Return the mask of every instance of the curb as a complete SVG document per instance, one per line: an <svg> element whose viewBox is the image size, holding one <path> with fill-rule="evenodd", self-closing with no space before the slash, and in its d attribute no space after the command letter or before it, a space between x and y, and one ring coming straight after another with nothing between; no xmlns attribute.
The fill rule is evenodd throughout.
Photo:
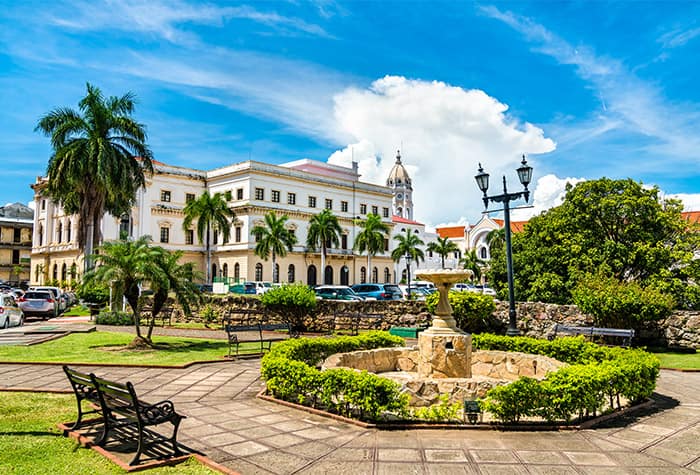
<svg viewBox="0 0 700 475"><path fill-rule="evenodd" d="M114 367L137 368L149 368L172 369L185 369L198 364L210 364L231 361L223 356L221 360L206 360L189 362L181 365L164 365L142 364L114 363L104 363L64 362L42 362L10 361L0 361L0 365L32 365L55 366L61 366L65 365L74 366Z"/></svg>

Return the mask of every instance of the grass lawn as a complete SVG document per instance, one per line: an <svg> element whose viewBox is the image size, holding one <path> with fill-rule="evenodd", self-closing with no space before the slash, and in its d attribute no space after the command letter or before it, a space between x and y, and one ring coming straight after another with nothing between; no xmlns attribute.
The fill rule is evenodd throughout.
<svg viewBox="0 0 700 475"><path fill-rule="evenodd" d="M120 474L127 473L94 451L81 447L76 441L63 436L55 424L76 420L75 399L73 395L64 395L29 393L8 393L0 393L0 474L47 474L58 475L93 474ZM173 467L156 468L143 473L154 474L216 474L192 458L186 462Z"/></svg>
<svg viewBox="0 0 700 475"><path fill-rule="evenodd" d="M78 305L74 305L69 309L62 314L64 316L89 316L90 314L90 310L86 306Z"/></svg>
<svg viewBox="0 0 700 475"><path fill-rule="evenodd" d="M691 369L700 370L700 355L697 351L693 353L683 352L676 352L665 349L650 349L649 351L655 354L659 358L662 368L679 369Z"/></svg>
<svg viewBox="0 0 700 475"><path fill-rule="evenodd" d="M125 346L135 338L132 333L93 332L89 333L72 334L62 338L32 346L0 346L0 362L44 362L138 364L151 365L180 365L194 361L217 360L222 359L228 352L228 342L224 340L212 340L192 338L157 336L152 339L159 349L137 350L126 350ZM250 352L259 347L259 343L241 343L241 353Z"/></svg>

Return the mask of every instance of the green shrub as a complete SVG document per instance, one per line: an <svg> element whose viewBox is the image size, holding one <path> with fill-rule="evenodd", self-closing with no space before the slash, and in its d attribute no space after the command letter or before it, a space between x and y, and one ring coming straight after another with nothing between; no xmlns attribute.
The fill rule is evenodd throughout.
<svg viewBox="0 0 700 475"><path fill-rule="evenodd" d="M417 408L412 411L412 416L419 419L437 422L446 422L459 420L458 415L463 406L458 402L450 403L448 394L440 394L438 403L430 406Z"/></svg>
<svg viewBox="0 0 700 475"><path fill-rule="evenodd" d="M217 317L216 313L213 308L210 304L206 304L202 310L200 316L204 324L208 327L209 324L216 322Z"/></svg>
<svg viewBox="0 0 700 475"><path fill-rule="evenodd" d="M105 311L100 313L96 317L96 323L104 325L125 326L132 325L134 324L133 319L132 313L122 312Z"/></svg>
<svg viewBox="0 0 700 475"><path fill-rule="evenodd" d="M477 332L486 328L487 322L491 317L495 310L495 306L493 297L473 292L449 292L449 299L453 315L458 327L468 332ZM430 313L434 313L437 308L439 297L439 292L434 292L426 298L426 305Z"/></svg>
<svg viewBox="0 0 700 475"><path fill-rule="evenodd" d="M85 282L78 286L76 294L79 299L86 303L105 304L109 301L110 292L108 286L92 282Z"/></svg>
<svg viewBox="0 0 700 475"><path fill-rule="evenodd" d="M304 321L305 317L311 313L317 305L316 296L313 290L307 286L301 283L297 283L273 288L263 294L260 299L264 307L277 314L287 323L291 325L293 330L301 331L305 331Z"/></svg>
<svg viewBox="0 0 700 475"><path fill-rule="evenodd" d="M484 409L503 422L514 422L528 416L539 416L551 421L569 421L575 416L580 418L601 411L606 404L611 408L623 397L632 402L637 402L649 397L654 391L659 371L659 360L653 355L642 350L600 346L586 341L582 336L558 338L550 341L524 337L511 337L483 334L471 336L474 348L484 350L516 351L549 356L570 365L551 373L542 381L526 378L522 378L510 384L494 388L489 391L483 404Z"/></svg>
<svg viewBox="0 0 700 475"><path fill-rule="evenodd" d="M360 372L344 369L332 369L321 372L317 367L326 357L336 353L402 345L404 340L384 332L371 332L359 336L328 339L309 339L305 338L288 340L273 347L271 351L262 358L261 373L266 382L268 391L278 398L314 407L322 407L336 413L368 420L378 420L389 414L404 416L407 412L408 397L400 393L398 384L365 371Z"/></svg>
<svg viewBox="0 0 700 475"><path fill-rule="evenodd" d="M581 310L594 316L597 325L601 326L619 328L638 328L641 322L659 320L669 315L676 304L672 296L653 287L643 287L634 282L621 282L612 277L604 277L600 275L590 275L580 280L572 292L573 300Z"/></svg>

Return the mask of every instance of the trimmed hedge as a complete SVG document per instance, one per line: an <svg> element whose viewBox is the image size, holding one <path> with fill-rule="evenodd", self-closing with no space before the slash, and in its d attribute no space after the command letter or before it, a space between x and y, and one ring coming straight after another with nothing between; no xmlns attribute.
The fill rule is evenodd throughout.
<svg viewBox="0 0 700 475"><path fill-rule="evenodd" d="M541 417L549 421L571 421L573 416L583 417L602 411L607 402L609 409L620 405L620 396L632 402L638 402L650 396L654 390L659 372L659 360L653 355L638 349L625 349L617 347L604 347L586 341L582 336L560 338L550 341L524 337L508 337L483 334L473 336L472 342L475 349L485 350L517 351L548 356L569 364L540 381L530 378L522 378L510 384L494 388L489 391L483 404L484 409L503 422L515 422L526 416Z"/></svg>
<svg viewBox="0 0 700 475"><path fill-rule="evenodd" d="M261 373L267 384L268 391L277 398L318 408L322 408L343 415L371 421L383 419L390 415L405 417L408 409L408 397L400 392L400 386L396 383L365 371L360 372L344 369L330 369L322 372L318 367L331 354L387 347L400 346L404 344L403 339L384 332L370 332L356 337L340 337L329 339L290 339L273 347L271 351L263 357L261 364Z"/></svg>

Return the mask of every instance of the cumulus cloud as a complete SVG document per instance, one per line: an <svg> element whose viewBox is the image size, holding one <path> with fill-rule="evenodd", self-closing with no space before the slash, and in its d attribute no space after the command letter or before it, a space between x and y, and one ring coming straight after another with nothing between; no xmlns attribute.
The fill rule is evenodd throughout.
<svg viewBox="0 0 700 475"><path fill-rule="evenodd" d="M576 185L577 183L585 181L585 178L576 178L570 177L564 178L560 178L553 174L548 174L538 179L536 183L532 197L532 208L526 208L513 211L511 216L513 221L523 221L528 220L546 210L559 205L563 202L566 192L566 188L567 184Z"/></svg>
<svg viewBox="0 0 700 475"><path fill-rule="evenodd" d="M373 82L368 89L348 88L334 97L334 118L338 136L350 136L352 144L329 156L330 163L348 166L353 158L358 162L363 181L384 184L390 170L395 162L396 150L401 149L402 161L413 180L415 218L428 224L453 220L455 216L467 216L476 222L483 206L474 177L480 162L492 174L493 192L501 192L499 175L507 173L511 183L519 185L514 170L518 167L521 154L540 154L554 150L555 144L541 129L507 114L508 106L480 90L468 90L437 81L412 80L397 76L387 76Z"/></svg>
<svg viewBox="0 0 700 475"><path fill-rule="evenodd" d="M669 194L664 197L668 198L679 199L683 203L685 211L700 211L700 194L690 194L681 193L677 194Z"/></svg>

